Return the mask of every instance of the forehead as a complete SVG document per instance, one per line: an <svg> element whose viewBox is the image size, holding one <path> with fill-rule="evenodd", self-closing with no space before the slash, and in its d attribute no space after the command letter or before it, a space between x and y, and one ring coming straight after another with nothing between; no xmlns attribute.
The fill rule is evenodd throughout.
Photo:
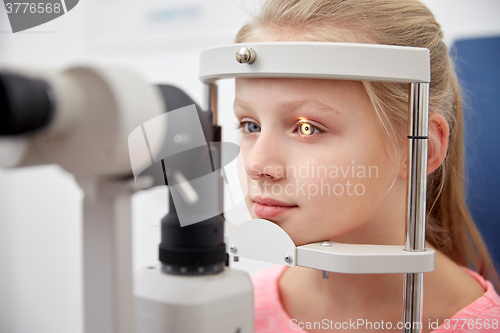
<svg viewBox="0 0 500 333"><path fill-rule="evenodd" d="M262 103L304 101L313 100L330 105L334 105L338 107L344 107L348 104L357 103L368 98L365 90L361 82L355 81L332 80L322 79L298 79L276 78L257 79L253 78L239 78L235 80L235 106L245 106Z"/></svg>
<svg viewBox="0 0 500 333"><path fill-rule="evenodd" d="M328 93L334 90L348 91L349 90L360 93L364 92L363 85L358 81L337 80L323 79L311 79L289 78L237 78L235 81L236 93L246 93L250 90L255 91L265 91L280 92L292 91L295 93L300 93L317 94Z"/></svg>

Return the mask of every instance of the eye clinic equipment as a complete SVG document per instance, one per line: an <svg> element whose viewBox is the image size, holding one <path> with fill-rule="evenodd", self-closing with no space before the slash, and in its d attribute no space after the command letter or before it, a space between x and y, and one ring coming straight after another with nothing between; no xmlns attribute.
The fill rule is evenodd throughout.
<svg viewBox="0 0 500 333"><path fill-rule="evenodd" d="M147 164L156 169L155 173L163 179L169 190L169 213L161 220L161 243L159 247L160 267L143 268L136 271L134 282L135 308L135 325L137 333L168 333L172 332L199 333L225 332L230 333L253 332L253 290L251 280L246 272L230 269L224 265L226 261L226 246L224 242L224 225L222 195L229 195L233 202L238 201L227 184L239 184L227 170L229 164L238 157L239 149L237 145L220 141L220 129L216 125L213 133L211 112L203 112L199 116L190 102L172 103L172 98L167 98L168 112L149 121L134 130L129 137L131 162L135 177ZM187 138L184 145L171 144L177 137ZM198 125L201 119L203 124L203 129ZM240 202L245 196L239 195Z"/></svg>
<svg viewBox="0 0 500 333"><path fill-rule="evenodd" d="M74 175L77 183L84 190L82 225L83 323L85 332L133 332L132 258L131 243L131 196L135 191L153 186L151 179L143 176L136 184L131 177L127 140L129 134L135 126L166 111L160 91L134 72L123 68L94 65L81 65L59 70L43 68L8 68L0 72L0 117L4 121L0 135L0 166L9 168L49 164L57 164ZM40 119L36 123L29 119Z"/></svg>
<svg viewBox="0 0 500 333"><path fill-rule="evenodd" d="M210 109L214 112L214 121L217 122L217 80L227 78L302 78L396 82L409 84L408 151L407 204L406 231L404 248L399 246L343 244L331 242L322 242L296 247L288 235L278 226L266 220L256 219L245 222L234 229L229 237L229 243L232 261L239 256L283 265L308 267L323 270L323 277L328 278L328 271L353 274L374 273L404 273L404 332L420 332L422 320L423 286L423 273L434 270L434 251L425 247L426 200L427 178L428 116L430 71L429 53L428 49L397 46L343 43L302 42L265 42L261 43L243 43L209 49L201 52L199 77L207 86Z"/></svg>
<svg viewBox="0 0 500 333"><path fill-rule="evenodd" d="M197 177L204 172L199 166L213 165L222 173L226 163L222 163L221 152L226 147L235 155L234 145L211 141L209 155L206 145L214 136L220 140L220 128L212 127L211 112L201 111L185 93L173 86L153 86L135 73L124 68L80 65L60 71L41 69L23 69L0 73L0 167L15 167L56 163L73 174L85 193L83 208L83 259L84 331L89 333L176 332L196 333L211 332L251 332L253 328L253 303L251 282L247 273L224 267L226 252L224 241L224 221L219 211L208 220L185 227L181 227L182 217L177 214L183 206L172 200L173 193L184 195L194 188L184 179ZM155 267L142 269L132 278L131 224L130 199L134 192L156 185L169 185L169 212L162 221L162 242L160 246L161 271ZM161 163L153 163L136 174L129 154L131 133L138 133L149 139L145 155L157 146ZM194 203L219 208L221 195L216 183L220 179L219 172L213 172L211 187L204 188L208 193L195 193L209 198L204 201L198 198ZM189 154L162 156L165 147L178 153L188 150ZM193 152L187 144L196 142ZM171 117L165 121L165 112ZM160 117L160 122L151 122Z"/></svg>

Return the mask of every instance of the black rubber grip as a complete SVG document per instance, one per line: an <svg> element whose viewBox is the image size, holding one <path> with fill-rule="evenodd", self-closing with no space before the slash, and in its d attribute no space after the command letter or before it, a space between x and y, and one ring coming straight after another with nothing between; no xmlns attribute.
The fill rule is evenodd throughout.
<svg viewBox="0 0 500 333"><path fill-rule="evenodd" d="M52 120L55 108L51 99L51 88L46 82L8 73L0 73L0 136L8 136L24 134L46 127Z"/></svg>
<svg viewBox="0 0 500 333"><path fill-rule="evenodd" d="M428 136L407 136L408 139L428 139Z"/></svg>

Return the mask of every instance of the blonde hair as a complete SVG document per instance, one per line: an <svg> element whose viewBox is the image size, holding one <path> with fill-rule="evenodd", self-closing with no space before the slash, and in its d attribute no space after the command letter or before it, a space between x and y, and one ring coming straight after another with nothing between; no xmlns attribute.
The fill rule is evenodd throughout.
<svg viewBox="0 0 500 333"><path fill-rule="evenodd" d="M439 113L446 119L450 128L449 145L446 159L440 167L428 176L427 215L427 241L457 263L464 266L472 266L485 278L494 281L498 290L499 280L486 246L470 214L465 201L464 174L463 113L461 93L452 61L448 53L440 26L429 9L418 0L269 0L263 6L259 15L241 28L236 37L236 42L283 41L300 41L349 42L408 46L429 48L431 61L430 114ZM408 84L372 82L362 82L372 102L388 142L392 142L394 147L405 143L408 112Z"/></svg>

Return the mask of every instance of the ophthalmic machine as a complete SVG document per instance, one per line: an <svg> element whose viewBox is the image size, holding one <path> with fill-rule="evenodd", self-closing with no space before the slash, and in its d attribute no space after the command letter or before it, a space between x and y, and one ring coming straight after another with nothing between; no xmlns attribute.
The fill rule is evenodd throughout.
<svg viewBox="0 0 500 333"><path fill-rule="evenodd" d="M85 194L83 205L83 291L85 332L234 332L252 331L252 286L247 273L227 268L227 256L224 241L224 221L222 214L223 176L233 184L230 173L223 172L239 152L237 145L220 142L220 127L212 125L212 113L201 109L190 97L178 88L167 85L153 86L135 73L125 68L81 65L58 71L39 69L19 69L0 72L0 165L9 168L45 164L58 164L73 175ZM161 265L158 269L144 268L133 277L131 245L131 195L136 191L160 185L169 187L169 212L162 220L159 253ZM161 311L169 313L169 317L161 316L163 322L155 322L150 318ZM156 309L158 297L165 301ZM139 294L134 300L133 290Z"/></svg>
<svg viewBox="0 0 500 333"><path fill-rule="evenodd" d="M200 78L207 86L207 104L204 112L184 93L172 87L150 85L137 75L125 69L91 66L74 67L58 73L0 73L1 135L9 137L1 144L12 147L9 157L0 161L5 168L56 162L73 174L85 192L83 230L84 234L84 256L85 332L217 332L240 333L253 332L253 310L252 287L247 274L224 266L227 251L229 264L241 257L290 266L302 266L322 270L324 279L331 272L354 274L401 273L405 275L404 314L405 332L420 332L413 323L422 322L423 273L434 270L434 250L425 248L428 105L430 62L428 49L380 45L307 42L271 42L227 45L202 51L200 61ZM238 202L245 194L236 194L234 186L240 180L230 177L229 165L236 165L240 154L237 146L220 142L220 128L217 124L217 79L238 78L303 78L399 82L410 84L408 133L409 173L407 188L406 242L400 246L343 244L327 241L297 247L283 229L267 220L253 219L237 226L225 239L222 198L227 195ZM159 247L160 267L144 268L132 275L130 245L130 194L155 185L167 185L169 189L169 212L162 222L162 241Z"/></svg>

